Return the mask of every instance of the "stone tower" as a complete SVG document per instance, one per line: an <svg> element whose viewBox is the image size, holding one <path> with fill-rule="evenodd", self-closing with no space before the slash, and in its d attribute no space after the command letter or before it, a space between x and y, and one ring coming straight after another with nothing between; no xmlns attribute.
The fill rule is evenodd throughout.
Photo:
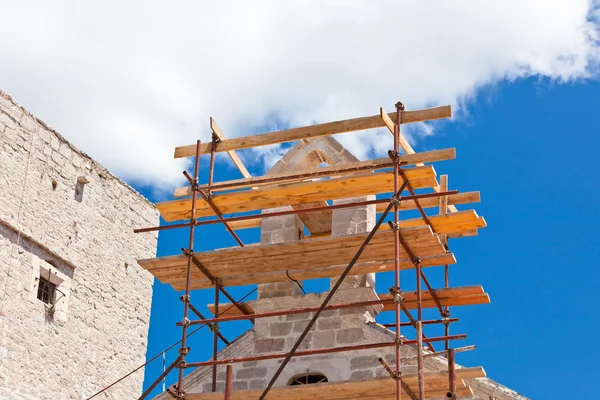
<svg viewBox="0 0 600 400"><path fill-rule="evenodd" d="M0 91L0 398L8 400L67 399L85 399L145 361L153 277L138 266L136 259L155 256L157 235L134 235L133 227L157 225L158 214L154 206L138 193L14 102L9 96ZM143 374L142 370L112 389L104 398L129 399L141 394Z"/></svg>
<svg viewBox="0 0 600 400"><path fill-rule="evenodd" d="M377 359L382 358L390 364L394 363L395 349L389 348L359 350L316 355L293 357L275 383L275 388L299 383L309 383L361 380L389 376ZM303 240L305 228L315 237L322 235L341 236L369 232L375 225L376 210L374 205L330 210L307 214L288 215L265 218L261 221L261 245ZM371 306L323 311L316 323L298 350L307 350L394 341L395 333L374 321L383 306ZM218 359L240 358L257 355L288 352L312 317L312 312L256 319L254 327L239 337L219 353ZM323 137L315 139L300 141L266 175L314 169L322 164L334 165L357 161L338 141L331 137ZM300 282L294 281L292 272L289 282L262 284L258 286L258 300L247 302L256 313L320 306L328 292L303 294ZM281 363L281 358L268 360L234 363L233 390L264 389ZM374 288L375 274L348 276L333 298L331 304L366 301L379 299ZM475 394L472 399L490 400L526 399L515 392L487 378L479 378L468 381ZM184 380L184 391L188 393L211 392L212 367L194 369ZM426 357L425 371L446 371L447 361L439 357ZM221 366L217 374L217 391L224 391L225 367ZM402 365L403 374L416 373L416 360L409 360ZM417 354L414 347L402 346L402 358L411 358ZM321 204L309 203L291 206L295 208L315 207ZM347 202L374 198L369 196L361 199L344 199L336 202ZM156 398L165 399L171 398L164 393ZM287 208L264 210L270 212Z"/></svg>

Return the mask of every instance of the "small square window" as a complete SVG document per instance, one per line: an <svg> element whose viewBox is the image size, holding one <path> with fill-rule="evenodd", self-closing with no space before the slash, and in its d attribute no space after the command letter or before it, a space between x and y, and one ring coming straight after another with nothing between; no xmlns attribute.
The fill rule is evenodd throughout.
<svg viewBox="0 0 600 400"><path fill-rule="evenodd" d="M49 281L41 277L39 278L38 287L37 298L46 304L52 305L54 304L56 291L57 286Z"/></svg>

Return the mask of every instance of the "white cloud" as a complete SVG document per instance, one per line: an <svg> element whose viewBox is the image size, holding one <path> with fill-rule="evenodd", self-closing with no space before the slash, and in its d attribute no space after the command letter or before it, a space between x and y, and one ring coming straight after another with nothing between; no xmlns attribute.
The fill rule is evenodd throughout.
<svg viewBox="0 0 600 400"><path fill-rule="evenodd" d="M376 1L270 1L221 1L217 7L194 1L165 2L151 1L56 2L3 1L0 29L0 88L123 178L162 189L172 187L180 179L183 163L172 159L173 146L193 143L196 138L209 140L208 117L212 115L229 137L252 134L257 127L275 127L273 115L287 126L374 114L383 104L390 112L398 99L412 109L441 104L460 106L476 95L478 89L501 80L540 75L561 82L592 77L598 72L598 3L584 0L558 1L543 0L422 2ZM388 132L338 135L339 139L360 157L383 151L392 144ZM271 163L279 150L271 148L265 151L244 153L247 163L257 163L256 157L266 156L265 163ZM413 131L414 135L433 133L431 125Z"/></svg>

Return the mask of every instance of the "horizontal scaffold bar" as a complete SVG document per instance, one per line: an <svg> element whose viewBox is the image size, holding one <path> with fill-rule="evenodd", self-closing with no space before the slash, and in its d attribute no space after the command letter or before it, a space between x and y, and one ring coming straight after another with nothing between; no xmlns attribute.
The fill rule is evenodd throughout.
<svg viewBox="0 0 600 400"><path fill-rule="evenodd" d="M294 353L294 357L298 357L331 353L352 351L376 348L395 347L395 342L379 342L375 343L349 346L297 351ZM227 359L199 362L187 363L185 368L194 368L206 366L229 364L253 361L257 361L282 358L286 357L288 353L277 353L273 354L269 354ZM455 335L427 338L427 342L437 342L449 340L462 340L467 338L467 334L457 334ZM403 340L401 345L413 345L417 343L417 340Z"/></svg>

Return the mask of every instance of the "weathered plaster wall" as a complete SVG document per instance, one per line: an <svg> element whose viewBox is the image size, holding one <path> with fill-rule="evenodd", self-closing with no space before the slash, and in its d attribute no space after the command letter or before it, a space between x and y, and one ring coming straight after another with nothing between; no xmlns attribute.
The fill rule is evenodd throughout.
<svg viewBox="0 0 600 400"><path fill-rule="evenodd" d="M153 277L137 265L136 259L154 257L156 248L157 234L133 234L134 227L158 224L158 214L154 206L131 188L15 103L5 94L0 91L0 399L84 399L144 362L147 342ZM70 281L69 296L63 315L48 316L43 303L36 298L37 289L35 277L41 264L63 272ZM111 390L106 398L134 398L141 393L143 374L142 370ZM87 181L82 191L77 179Z"/></svg>

